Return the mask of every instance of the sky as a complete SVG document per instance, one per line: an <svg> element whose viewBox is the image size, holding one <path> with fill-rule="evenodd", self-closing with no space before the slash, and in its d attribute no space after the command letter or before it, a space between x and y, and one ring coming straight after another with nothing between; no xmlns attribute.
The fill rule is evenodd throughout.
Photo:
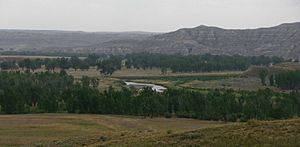
<svg viewBox="0 0 300 147"><path fill-rule="evenodd" d="M176 30L180 28L189 28L201 25L215 26L223 28L238 29L267 27L278 25L282 23L296 22L300 22L300 0L0 0L0 29L22 29L45 30L66 30L87 31L91 32L100 31L111 31L115 32L124 31L137 31L160 32L167 32Z"/></svg>

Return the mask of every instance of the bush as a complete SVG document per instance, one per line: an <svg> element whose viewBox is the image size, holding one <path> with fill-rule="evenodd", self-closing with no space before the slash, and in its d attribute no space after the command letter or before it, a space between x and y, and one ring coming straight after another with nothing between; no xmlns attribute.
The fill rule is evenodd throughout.
<svg viewBox="0 0 300 147"><path fill-rule="evenodd" d="M167 112L164 114L165 118L171 118L172 116L172 114L168 112Z"/></svg>
<svg viewBox="0 0 300 147"><path fill-rule="evenodd" d="M172 130L167 130L166 134L167 133L168 134L172 134Z"/></svg>
<svg viewBox="0 0 300 147"><path fill-rule="evenodd" d="M179 111L181 112L177 112L176 115L177 117L182 118L197 118L197 116L195 112L191 111Z"/></svg>

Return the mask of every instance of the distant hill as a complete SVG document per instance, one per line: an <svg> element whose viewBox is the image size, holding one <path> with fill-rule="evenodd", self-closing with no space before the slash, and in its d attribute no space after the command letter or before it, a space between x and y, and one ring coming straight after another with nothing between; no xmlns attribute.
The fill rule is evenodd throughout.
<svg viewBox="0 0 300 147"><path fill-rule="evenodd" d="M287 58L300 58L300 23L287 23L277 26L268 28L250 29L240 30L242 29L224 29L216 27L204 26L203 25L193 28L180 29L176 31L162 34L148 33L138 33L134 32L122 33L95 33L73 32L59 32L41 33L29 31L29 33L21 32L23 33L4 31L5 36L16 36L14 37L7 37L3 40L3 31L0 31L0 48L7 47L5 48L11 47L20 49L29 48L29 47L48 52L52 51L75 52L84 53L82 52L109 53L120 53L143 52L168 53L195 54L202 54L206 53L219 54L227 54L256 55L279 56Z"/></svg>
<svg viewBox="0 0 300 147"><path fill-rule="evenodd" d="M39 51L52 52L52 50L63 49L74 49L78 48L82 46L88 46L92 44L96 44L116 40L124 40L122 39L130 40L134 40L136 41L144 39L158 33L138 32L92 32L70 31L66 31L44 30L0 30L0 50L5 51L3 50L26 51Z"/></svg>
<svg viewBox="0 0 300 147"><path fill-rule="evenodd" d="M300 58L300 23L292 23L288 24L283 24L275 27L243 30L233 29L225 29L214 27L204 26L188 29L181 29L177 31L164 34L155 35L134 44L128 45L131 42L119 42L119 48L129 49L134 52L145 51L149 52L166 53L196 54L212 53L213 54L226 54L233 55L231 54L252 55L265 55L272 56L274 55L289 58ZM99 45L100 48L109 47L116 47L116 41L108 43L109 42Z"/></svg>

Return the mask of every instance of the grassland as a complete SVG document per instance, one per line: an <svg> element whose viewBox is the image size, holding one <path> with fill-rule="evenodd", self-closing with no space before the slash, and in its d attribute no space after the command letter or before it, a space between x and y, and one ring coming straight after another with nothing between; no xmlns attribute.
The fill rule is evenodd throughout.
<svg viewBox="0 0 300 147"><path fill-rule="evenodd" d="M231 124L219 127L198 129L199 130L190 131L168 135L153 136L144 138L143 137L135 139L126 139L119 142L107 143L106 146L173 146L208 146L206 147L215 146L222 146L237 147L241 146L246 147L261 146L280 147L284 147L288 146L293 147L300 146L300 119L290 119L292 120L270 121L250 121L246 123Z"/></svg>
<svg viewBox="0 0 300 147"><path fill-rule="evenodd" d="M268 121L256 121L252 120L245 123L231 123L172 118L173 119L157 118L152 119L148 118L125 116L103 115L57 114L32 114L28 115L0 115L0 146L92 146L300 146L300 119L298 118L288 120Z"/></svg>
<svg viewBox="0 0 300 147"><path fill-rule="evenodd" d="M121 138L119 137L130 135L145 134L149 135L164 134L169 130L173 132L182 132L201 128L214 127L224 125L224 123L220 122L205 121L188 119L175 119L156 118L154 119L137 117L125 116L101 115L90 115L68 114L32 114L28 115L0 115L0 146L20 146L24 145L33 146L40 144L54 146L60 146L88 144L92 144L94 142L104 138L106 140L110 139L117 140ZM93 140L96 136L97 140Z"/></svg>

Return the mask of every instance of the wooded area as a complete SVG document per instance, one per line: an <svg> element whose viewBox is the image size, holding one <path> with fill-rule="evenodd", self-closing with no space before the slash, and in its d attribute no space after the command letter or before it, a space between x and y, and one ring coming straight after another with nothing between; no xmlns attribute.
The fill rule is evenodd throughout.
<svg viewBox="0 0 300 147"><path fill-rule="evenodd" d="M52 71L56 68L60 69L65 70L70 68L83 70L87 70L91 67L96 66L100 73L106 75L112 75L115 71L120 70L122 66L129 68L143 69L150 68L160 68L162 73L164 73L170 70L175 73L178 72L201 72L224 71L240 71L245 70L251 65L266 65L278 63L284 61L284 59L278 57L256 56L251 57L236 55L232 56L224 55L213 55L209 54L201 55L171 55L148 53L137 53L135 54L129 54L125 56L116 56L112 55L108 56L90 55L83 59L73 56L71 58L67 58L63 57L55 59L26 59L18 61L4 61L0 63L1 70L10 70L25 69L29 71L34 71L40 68L44 65L46 70Z"/></svg>
<svg viewBox="0 0 300 147"><path fill-rule="evenodd" d="M62 112L77 113L110 114L127 115L133 115L149 117L163 116L168 117L174 117L195 118L209 120L240 121L244 121L250 119L278 119L289 118L300 115L300 93L296 91L288 93L275 92L267 89L256 91L250 91L218 90L197 91L185 89L169 89L163 93L159 93L153 92L149 87L141 91L136 91L125 88L118 91L111 89L101 92L97 89L98 83L96 78L83 77L81 81L75 82L73 77L68 75L63 71L59 73L44 72L40 73L0 72L0 112L7 114L30 113Z"/></svg>

